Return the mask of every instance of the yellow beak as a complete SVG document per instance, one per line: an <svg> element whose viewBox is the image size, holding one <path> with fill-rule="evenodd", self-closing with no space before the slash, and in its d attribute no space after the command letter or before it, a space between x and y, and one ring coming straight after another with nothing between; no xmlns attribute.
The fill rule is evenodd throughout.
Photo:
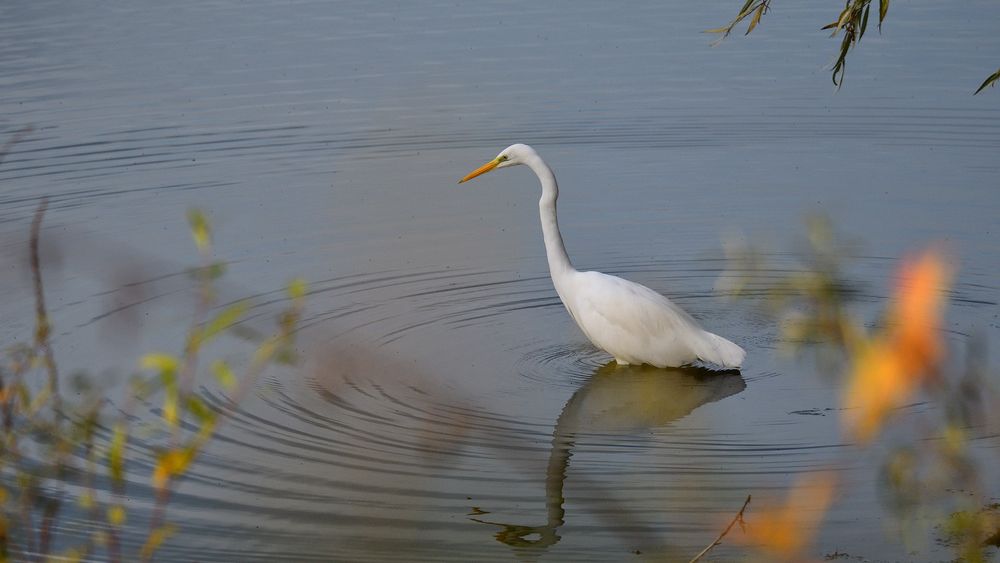
<svg viewBox="0 0 1000 563"><path fill-rule="evenodd" d="M460 184L492 170L497 167L500 162L499 157L488 162L471 172L457 182Z"/></svg>

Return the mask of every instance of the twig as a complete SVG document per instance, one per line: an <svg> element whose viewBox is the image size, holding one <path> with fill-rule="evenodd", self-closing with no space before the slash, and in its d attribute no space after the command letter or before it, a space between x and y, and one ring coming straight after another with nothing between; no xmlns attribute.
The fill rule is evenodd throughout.
<svg viewBox="0 0 1000 563"><path fill-rule="evenodd" d="M48 555L51 543L52 533L52 529L56 521L60 507L60 501L55 498L46 499L40 526L39 541L38 551L40 555L44 557Z"/></svg>
<svg viewBox="0 0 1000 563"><path fill-rule="evenodd" d="M706 547L692 559L691 559L689 563L695 563L699 560L714 547L720 544L723 539L737 522L742 522L744 512L751 500L751 495L748 495L742 507L726 528L722 531L712 543Z"/></svg>
<svg viewBox="0 0 1000 563"><path fill-rule="evenodd" d="M34 130L34 125L27 125L13 134L13 136L5 143L0 148L0 163L2 163L9 152L9 150L23 138Z"/></svg>
<svg viewBox="0 0 1000 563"><path fill-rule="evenodd" d="M35 297L36 313L36 327L35 344L43 354L44 362L49 378L49 384L53 398L53 405L57 416L62 414L59 391L58 372L53 352L50 343L50 325L45 302L41 270L39 247L40 231L41 225L48 203L48 198L42 198L31 225L30 244L30 259Z"/></svg>

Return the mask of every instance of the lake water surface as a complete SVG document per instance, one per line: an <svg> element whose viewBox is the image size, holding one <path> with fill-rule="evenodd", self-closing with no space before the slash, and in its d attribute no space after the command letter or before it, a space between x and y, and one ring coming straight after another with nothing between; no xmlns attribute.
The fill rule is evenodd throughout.
<svg viewBox="0 0 1000 563"><path fill-rule="evenodd" d="M894 537L876 486L884 449L857 450L840 436L837 387L811 363L780 357L777 328L752 302L733 302L713 290L726 265L721 241L735 235L789 249L806 213L823 211L858 248L851 273L861 280L859 314L872 318L884 305L898 257L933 240L946 240L960 264L946 329L957 349L973 334L1000 350L997 297L1000 268L1000 90L970 95L1000 59L1000 3L979 0L956 5L925 0L893 4L881 36L872 30L848 60L846 84L837 92L828 73L839 43L820 31L840 7L819 1L777 3L751 37L734 36L717 47L703 31L729 21L741 2L552 3L236 2L93 3L9 0L0 9L0 143L27 124L35 127L0 164L0 242L4 263L0 333L8 343L31 332L32 306L22 263L30 219L40 196L48 196L46 278L60 364L106 377L113 398L143 352L177 348L194 305L184 269L198 260L183 217L188 207L204 208L214 220L218 255L230 262L222 300L251 296L259 305L249 321L266 327L290 278L310 281L300 368L267 373L173 495L168 517L183 527L159 554L168 561L377 560L687 560L711 541L748 494L779 496L800 475L832 466L842 470L846 492L827 516L815 556L837 551L886 560L941 560L951 553L933 542L905 546ZM747 348L748 360L740 376L608 366L609 357L590 346L561 306L548 278L536 207L538 183L526 168L498 172L457 187L456 180L515 141L533 144L560 177L560 225L574 264L638 280L672 297L707 327ZM141 541L150 507L149 454L136 446L130 468L130 547ZM727 542L712 553L723 561L742 553ZM222 411L230 407L211 386L204 395ZM239 356L239 345L222 343L213 354ZM976 443L995 458L1000 438ZM61 531L71 535L83 525L68 517Z"/></svg>

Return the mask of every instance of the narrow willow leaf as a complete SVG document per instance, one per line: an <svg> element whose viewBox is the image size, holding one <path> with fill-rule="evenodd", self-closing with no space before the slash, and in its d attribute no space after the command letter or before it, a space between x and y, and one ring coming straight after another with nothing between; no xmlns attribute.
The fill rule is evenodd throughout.
<svg viewBox="0 0 1000 563"><path fill-rule="evenodd" d="M881 27L887 13L889 6L890 0L880 0L879 15L879 31L881 31Z"/></svg>
<svg viewBox="0 0 1000 563"><path fill-rule="evenodd" d="M842 12L838 19L836 27L838 30L843 28L846 24L849 19L851 12L850 5L848 5Z"/></svg>
<svg viewBox="0 0 1000 563"><path fill-rule="evenodd" d="M215 360L211 366L211 370L216 379L222 387L228 391L232 391L236 387L237 381L236 377L227 363L221 360Z"/></svg>
<svg viewBox="0 0 1000 563"><path fill-rule="evenodd" d="M1000 69L999 69L987 78L979 87L974 93L975 95L979 93L987 87L995 86L1000 78Z"/></svg>
<svg viewBox="0 0 1000 563"><path fill-rule="evenodd" d="M745 35L749 35L757 25L759 22L765 6L762 4L754 13L754 15L750 22Z"/></svg>
<svg viewBox="0 0 1000 563"><path fill-rule="evenodd" d="M870 4L865 8L861 26L858 38L859 41L864 34L867 27L870 9Z"/></svg>

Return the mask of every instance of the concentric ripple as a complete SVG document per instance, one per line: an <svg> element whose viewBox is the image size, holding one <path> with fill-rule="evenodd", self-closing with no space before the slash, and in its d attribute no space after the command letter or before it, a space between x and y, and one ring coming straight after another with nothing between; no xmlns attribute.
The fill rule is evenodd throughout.
<svg viewBox="0 0 1000 563"><path fill-rule="evenodd" d="M328 560L411 560L415 558L467 560L468 555L505 561L514 552L545 552L564 560L608 560L628 549L667 555L692 551L716 513L725 512L747 490L780 489L789 472L810 471L842 461L834 416L803 416L800 411L813 409L820 414L835 401L810 374L780 375L767 363L760 345L774 335L751 335L759 321L751 312L731 310L725 300L707 291L723 263L677 260L662 263L613 265L617 272L667 290L690 311L722 325L713 328L749 345L752 366L743 374L614 366L575 331L546 277L495 271L390 271L333 278L315 283L302 333L307 358L299 368L270 374L259 383L256 396L236 406L214 389L203 390L205 401L226 418L217 438L187 476L171 503L170 514L185 525L184 542L168 543L162 557L169 560ZM136 508L149 505L148 473L153 461L136 445L132 469ZM270 292L257 297L254 317L264 319L280 299ZM783 407L791 395L797 408Z"/></svg>

